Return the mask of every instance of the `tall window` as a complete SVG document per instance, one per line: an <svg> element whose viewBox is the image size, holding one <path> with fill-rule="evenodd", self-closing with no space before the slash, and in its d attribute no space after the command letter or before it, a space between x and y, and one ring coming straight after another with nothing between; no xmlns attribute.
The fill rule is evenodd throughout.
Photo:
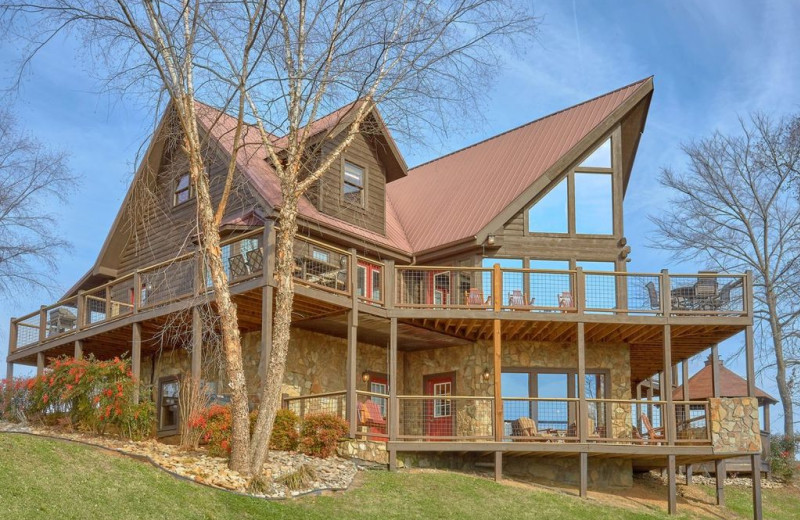
<svg viewBox="0 0 800 520"><path fill-rule="evenodd" d="M532 233L543 233L609 235L614 233L613 202L613 176L611 146L611 139L608 139L596 149L573 171L567 173L559 182L528 209L528 219L527 232Z"/></svg>
<svg viewBox="0 0 800 520"><path fill-rule="evenodd" d="M531 232L544 233L568 233L568 201L567 178L564 178L530 208L528 215L528 229Z"/></svg>
<svg viewBox="0 0 800 520"><path fill-rule="evenodd" d="M364 193L365 173L364 169L348 161L344 161L343 190L344 201L348 203L360 206L364 206Z"/></svg>
<svg viewBox="0 0 800 520"><path fill-rule="evenodd" d="M173 201L173 205L176 206L188 201L192 196L192 192L189 173L188 172L183 174L176 180Z"/></svg>

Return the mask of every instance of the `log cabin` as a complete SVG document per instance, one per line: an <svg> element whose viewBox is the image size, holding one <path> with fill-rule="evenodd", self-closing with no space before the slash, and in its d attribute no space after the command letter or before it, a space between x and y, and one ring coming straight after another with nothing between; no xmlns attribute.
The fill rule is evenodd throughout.
<svg viewBox="0 0 800 520"><path fill-rule="evenodd" d="M492 467L498 480L504 475L574 484L584 497L589 487L630 487L635 471L666 467L668 511L676 511L676 467L709 463L722 470L726 459L747 457L760 468L760 432L753 360L753 283L751 273L637 273L626 270L631 249L625 236L623 204L654 90L652 78L646 78L409 169L376 109L358 137L302 199L294 253L294 301L291 343L283 387L284 405L302 416L319 412L339 414L349 422L349 438L339 449L348 456L380 462L389 466ZM203 379L217 399L225 400L225 372L209 361L209 323L200 309L214 303L196 241L195 200L167 109L94 265L60 301L11 320L8 371L16 364L35 366L41 374L47 358L63 355L131 356L134 375L152 385L161 436L177 434L179 417L175 397L183 374ZM232 193L222 224L224 262L237 306L249 389L258 388L270 352L275 282L273 276L276 217L281 201L278 180L253 127L247 127ZM708 350L716 359L718 342L744 334L747 364L746 392L737 398L717 393L695 400L652 389L677 387L677 366ZM236 119L212 107L198 103L198 116L204 132L213 197L220 198ZM346 107L311 123L311 157L331 151L353 112ZM754 503L760 512L760 472L754 472ZM723 470L716 497L724 502ZM678 413L691 407L691 417Z"/></svg>

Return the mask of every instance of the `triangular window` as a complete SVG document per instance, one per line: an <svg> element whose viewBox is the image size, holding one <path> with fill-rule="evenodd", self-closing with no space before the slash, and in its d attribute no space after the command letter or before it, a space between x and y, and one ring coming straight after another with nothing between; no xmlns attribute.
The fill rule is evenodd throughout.
<svg viewBox="0 0 800 520"><path fill-rule="evenodd" d="M528 214L528 231L540 233L568 233L568 201L567 178L565 177L559 182L530 208Z"/></svg>
<svg viewBox="0 0 800 520"><path fill-rule="evenodd" d="M612 168L611 153L611 139L609 138L602 144L580 164L580 168Z"/></svg>

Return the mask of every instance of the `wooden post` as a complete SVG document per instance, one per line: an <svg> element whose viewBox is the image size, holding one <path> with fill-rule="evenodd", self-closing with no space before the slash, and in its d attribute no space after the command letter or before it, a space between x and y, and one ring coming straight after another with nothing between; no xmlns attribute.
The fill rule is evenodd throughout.
<svg viewBox="0 0 800 520"><path fill-rule="evenodd" d="M715 460L716 505L725 506L724 484L726 477L726 464L724 459ZM716 398L720 397L720 369L719 362L718 345L714 343L711 347L712 381L712 396Z"/></svg>
<svg viewBox="0 0 800 520"><path fill-rule="evenodd" d="M581 452L579 456L580 476L579 490L579 494L581 498L586 498L588 495L588 452Z"/></svg>
<svg viewBox="0 0 800 520"><path fill-rule="evenodd" d="M39 352L38 354L37 352L37 377L41 377L43 375L45 364L45 356L43 352Z"/></svg>
<svg viewBox="0 0 800 520"><path fill-rule="evenodd" d="M501 482L502 478L503 453L500 451L496 451L494 455L494 478L496 482Z"/></svg>
<svg viewBox="0 0 800 520"><path fill-rule="evenodd" d="M384 283L383 294L384 307L387 309L393 309L396 301L396 291L395 262L392 260L387 260L385 263Z"/></svg>
<svg viewBox="0 0 800 520"><path fill-rule="evenodd" d="M9 344L8 353L11 354L15 352L17 348L18 338L18 328L19 326L16 321L16 318L12 317L10 320L9 333Z"/></svg>
<svg viewBox="0 0 800 520"><path fill-rule="evenodd" d="M659 383L660 400L665 403L666 410L662 406L662 419L666 428L666 437L668 445L674 446L676 437L675 424L675 413L672 396L672 364L671 341L671 325L665 325L663 331L663 356L664 370L662 373L663 378Z"/></svg>
<svg viewBox="0 0 800 520"><path fill-rule="evenodd" d="M11 362L7 362L6 377L9 381L13 380L14 376L14 363Z"/></svg>
<svg viewBox="0 0 800 520"><path fill-rule="evenodd" d="M397 373L398 342L397 333L398 322L396 317L391 317L390 322L389 345L389 418L389 439L390 443L396 441L399 433L399 405L397 396L399 383ZM390 448L389 453L389 464L391 472L396 470L396 450Z"/></svg>
<svg viewBox="0 0 800 520"><path fill-rule="evenodd" d="M760 520L763 518L762 507L761 484L761 454L759 450L759 453L751 455L752 500L753 502L753 516L754 520ZM754 354L754 349L753 324L745 326L745 342L747 385L748 397L755 398L756 396ZM748 270L747 279L752 280L752 273Z"/></svg>
<svg viewBox="0 0 800 520"><path fill-rule="evenodd" d="M192 340L191 363L191 369L192 385L199 385L202 377L202 362L203 326L201 313L199 307L196 306L192 308Z"/></svg>
<svg viewBox="0 0 800 520"><path fill-rule="evenodd" d="M77 294L77 303L76 307L77 315L76 317L77 321L77 329L80 330L84 328L88 324L87 315L86 308L87 310L85 291L79 290Z"/></svg>
<svg viewBox="0 0 800 520"><path fill-rule="evenodd" d="M586 400L586 396L585 385L586 381L585 350L585 324L582 322L577 322L577 347L578 353L577 357L578 363L577 371L578 399L579 397L577 424L580 444L588 442L588 404Z"/></svg>
<svg viewBox="0 0 800 520"><path fill-rule="evenodd" d="M74 343L74 358L77 359L81 359L83 356L83 341L81 340L76 340Z"/></svg>
<svg viewBox="0 0 800 520"><path fill-rule="evenodd" d="M133 390L133 400L134 404L139 404L139 385L141 373L141 323L134 323L132 326L132 342L131 357L132 377L135 382Z"/></svg>
<svg viewBox="0 0 800 520"><path fill-rule="evenodd" d="M676 484L676 459L675 455L668 455L667 459L668 483L668 511L670 515L677 514L677 501L676 497L677 493Z"/></svg>
<svg viewBox="0 0 800 520"><path fill-rule="evenodd" d="M669 317L671 314L671 287L669 275L667 268L661 271L660 283L661 287L661 304L664 317Z"/></svg>
<svg viewBox="0 0 800 520"><path fill-rule="evenodd" d="M494 382L495 424L494 426L495 442L502 442L504 431L502 391L502 386L501 382L502 376L502 335L501 322L498 318L493 321L493 360ZM492 294L493 298L493 311L500 312L502 305L502 272L500 264L495 263L493 267Z"/></svg>
<svg viewBox="0 0 800 520"><path fill-rule="evenodd" d="M690 418L690 405L686 403L690 399L689 386L688 387L689 379L689 372L688 359L686 359L681 362L682 374L682 389L683 387L682 399L684 402L683 411L684 409L684 421L688 421ZM692 484L692 464L685 464L685 472L686 484L687 486Z"/></svg>
<svg viewBox="0 0 800 520"><path fill-rule="evenodd" d="M350 438L355 438L357 431L357 408L358 404L356 390L357 381L356 376L357 336L356 311L350 310L347 314L347 350L346 361L347 381L346 400L347 404L346 413L349 425L349 434Z"/></svg>
<svg viewBox="0 0 800 520"><path fill-rule="evenodd" d="M142 288L141 285L141 276L138 270L136 270L133 275L133 306L132 313L134 314L138 313L141 303Z"/></svg>
<svg viewBox="0 0 800 520"><path fill-rule="evenodd" d="M47 319L46 306L42 305L39 312L39 342L43 342L47 336L47 329L46 331L47 323Z"/></svg>
<svg viewBox="0 0 800 520"><path fill-rule="evenodd" d="M586 284L585 274L583 271L582 267L578 266L575 272L575 301L576 309L578 314L583 314L586 307L586 296L585 292Z"/></svg>

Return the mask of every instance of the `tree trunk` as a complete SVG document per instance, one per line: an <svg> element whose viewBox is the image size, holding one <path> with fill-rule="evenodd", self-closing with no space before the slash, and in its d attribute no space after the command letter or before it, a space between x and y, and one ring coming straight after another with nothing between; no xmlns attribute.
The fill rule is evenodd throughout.
<svg viewBox="0 0 800 520"><path fill-rule="evenodd" d="M245 475L249 474L248 454L250 440L248 398L243 365L236 304L232 301L222 258L219 231L214 214L207 177L200 153L200 145L198 141L189 136L187 146L192 180L196 190L198 220L201 234L200 241L212 281L218 314L219 314L226 373L231 396L232 420L232 450L229 463L231 469Z"/></svg>
<svg viewBox="0 0 800 520"><path fill-rule="evenodd" d="M783 410L784 420L784 435L794 435L793 404L793 397L786 379L786 365L783 348L783 332L782 327L778 321L778 313L776 297L772 289L771 285L767 284L766 291L766 296L771 334L776 363L776 381ZM794 443L792 443L791 454L790 460L794 460Z"/></svg>
<svg viewBox="0 0 800 520"><path fill-rule="evenodd" d="M259 413L250 448L250 468L253 475L259 475L269 451L269 441L274 420L281 403L281 391L289 345L292 309L294 292L293 281L294 251L294 237L297 230L297 201L284 196L284 204L279 213L279 225L276 241L275 270L277 285L272 344L266 375L262 383Z"/></svg>

